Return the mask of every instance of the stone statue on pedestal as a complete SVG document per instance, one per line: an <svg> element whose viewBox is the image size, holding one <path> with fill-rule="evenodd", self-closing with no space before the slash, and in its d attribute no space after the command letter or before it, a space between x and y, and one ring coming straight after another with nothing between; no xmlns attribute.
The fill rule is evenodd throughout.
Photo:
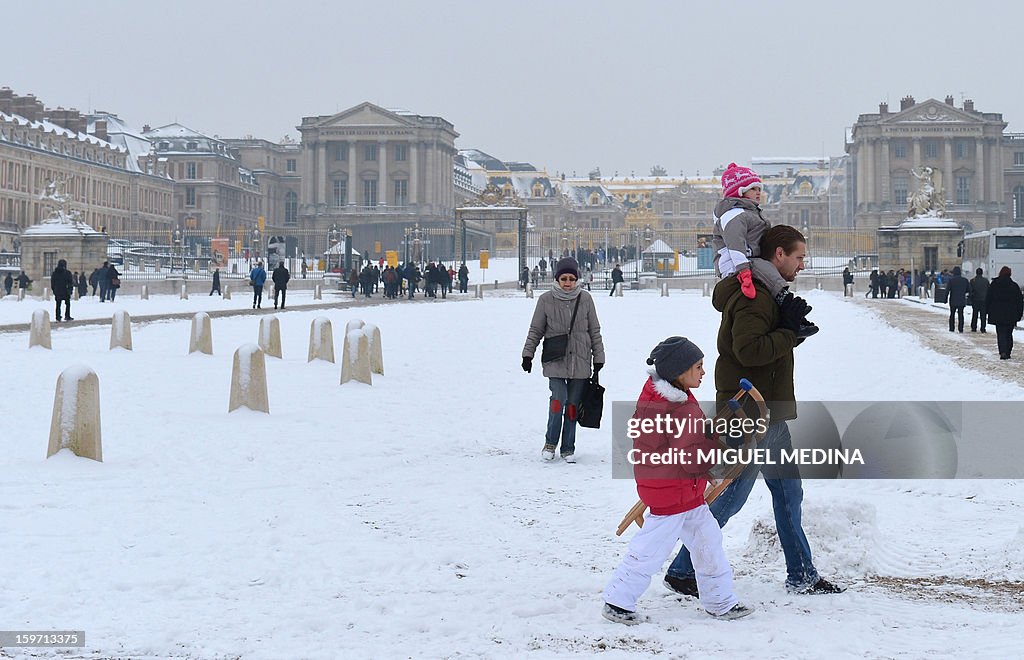
<svg viewBox="0 0 1024 660"><path fill-rule="evenodd" d="M944 191L942 187L942 175L938 169L928 166L912 169L911 173L919 182L918 189L911 198L908 213L910 217L929 215L941 216L945 211L945 204Z"/></svg>

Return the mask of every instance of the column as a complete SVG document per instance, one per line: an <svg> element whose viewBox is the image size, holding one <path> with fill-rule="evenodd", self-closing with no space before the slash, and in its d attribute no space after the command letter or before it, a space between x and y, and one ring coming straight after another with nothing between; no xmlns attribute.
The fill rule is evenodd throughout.
<svg viewBox="0 0 1024 660"><path fill-rule="evenodd" d="M319 188L318 203L323 204L327 204L327 190L329 183L327 179L326 154L327 150L327 145L326 141L319 141L318 146L318 166L317 179L321 184Z"/></svg>
<svg viewBox="0 0 1024 660"><path fill-rule="evenodd" d="M881 201L888 203L892 202L891 187L890 179L891 175L890 157L891 141L886 139L880 143L881 153Z"/></svg>
<svg viewBox="0 0 1024 660"><path fill-rule="evenodd" d="M314 203L315 180L314 153L315 143L305 142L303 145L303 169L300 188L301 190L300 205Z"/></svg>
<svg viewBox="0 0 1024 660"><path fill-rule="evenodd" d="M866 167L866 190L867 200L870 204L879 202L876 190L877 186L876 179L875 152L875 138L869 138L866 147L867 160Z"/></svg>
<svg viewBox="0 0 1024 660"><path fill-rule="evenodd" d="M921 166L921 153L920 138L912 138L912 167L918 170Z"/></svg>
<svg viewBox="0 0 1024 660"><path fill-rule="evenodd" d="M387 205L389 185L387 164L388 154L388 144L387 140L379 140L378 145L378 204L383 205Z"/></svg>
<svg viewBox="0 0 1024 660"><path fill-rule="evenodd" d="M434 146L433 141L427 141L424 146L425 148L425 182L424 201L432 214L433 206L435 202L435 183Z"/></svg>
<svg viewBox="0 0 1024 660"><path fill-rule="evenodd" d="M357 145L355 139L349 139L348 165L347 198L347 205L352 206L357 204L358 172L356 159L357 157Z"/></svg>
<svg viewBox="0 0 1024 660"><path fill-rule="evenodd" d="M418 196L419 164L418 140L413 139L408 144L410 169L409 180L409 203L419 206L421 202Z"/></svg>
<svg viewBox="0 0 1024 660"><path fill-rule="evenodd" d="M972 201L976 204L985 198L985 183L984 150L984 138L978 138L975 143L976 149L976 168L972 190Z"/></svg>
<svg viewBox="0 0 1024 660"><path fill-rule="evenodd" d="M943 196L948 201L951 197L952 187L954 183L953 178L952 151L952 139L947 137L944 141L944 171L942 175Z"/></svg>

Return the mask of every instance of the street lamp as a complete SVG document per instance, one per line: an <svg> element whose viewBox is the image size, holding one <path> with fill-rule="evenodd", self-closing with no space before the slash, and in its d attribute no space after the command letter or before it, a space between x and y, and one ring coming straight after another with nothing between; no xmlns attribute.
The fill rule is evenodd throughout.
<svg viewBox="0 0 1024 660"><path fill-rule="evenodd" d="M252 251L250 263L250 269L252 266L252 260L258 261L260 252L259 248L261 243L261 233L258 228L254 228L251 233L252 247Z"/></svg>
<svg viewBox="0 0 1024 660"><path fill-rule="evenodd" d="M419 263L422 261L422 230L417 222L412 230L413 256L414 262Z"/></svg>
<svg viewBox="0 0 1024 660"><path fill-rule="evenodd" d="M173 252L181 259L182 271L183 273L185 271L184 260L182 249L182 232L180 227L175 227L172 233ZM174 270L174 263L172 260L171 269L172 273Z"/></svg>
<svg viewBox="0 0 1024 660"><path fill-rule="evenodd" d="M643 234L645 247L649 248L654 238L654 230L648 223L645 227ZM656 270L656 266L652 263L652 270ZM655 256L652 253L652 262ZM642 263L642 254L641 256L641 265Z"/></svg>
<svg viewBox="0 0 1024 660"><path fill-rule="evenodd" d="M331 266L332 258L335 252L335 249L340 240L341 231L335 222L328 230L329 250L328 249L327 271L328 273L333 272Z"/></svg>
<svg viewBox="0 0 1024 660"><path fill-rule="evenodd" d="M566 256L568 249L568 237L569 231L568 224L564 221L561 228L562 248L562 257Z"/></svg>

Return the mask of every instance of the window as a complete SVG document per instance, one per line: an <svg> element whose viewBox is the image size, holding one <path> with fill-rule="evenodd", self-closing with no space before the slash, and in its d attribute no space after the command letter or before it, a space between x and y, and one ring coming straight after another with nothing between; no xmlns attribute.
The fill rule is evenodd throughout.
<svg viewBox="0 0 1024 660"><path fill-rule="evenodd" d="M596 192L592 192L589 197L589 205L596 206L600 205L600 194Z"/></svg>
<svg viewBox="0 0 1024 660"><path fill-rule="evenodd" d="M1024 222L1024 186L1016 186L1013 190L1012 204L1013 206L1013 214L1012 218L1014 222Z"/></svg>
<svg viewBox="0 0 1024 660"><path fill-rule="evenodd" d="M901 141L895 141L893 144L893 153L895 158L903 159L907 157L906 143Z"/></svg>
<svg viewBox="0 0 1024 660"><path fill-rule="evenodd" d="M296 159L286 159L286 172L297 172L297 163Z"/></svg>
<svg viewBox="0 0 1024 660"><path fill-rule="evenodd" d="M377 206L377 180L373 179L367 179L369 180L364 180L363 205L367 207L373 207ZM372 145L374 148L374 155L376 155L376 145Z"/></svg>
<svg viewBox="0 0 1024 660"><path fill-rule="evenodd" d="M959 205L970 203L970 177L966 176L956 176L956 199L955 203Z"/></svg>
<svg viewBox="0 0 1024 660"><path fill-rule="evenodd" d="M374 144L369 144L364 146L364 161L376 161L378 154L378 145Z"/></svg>
<svg viewBox="0 0 1024 660"><path fill-rule="evenodd" d="M187 186L185 189L185 206L196 206L196 190L194 186Z"/></svg>
<svg viewBox="0 0 1024 660"><path fill-rule="evenodd" d="M168 150L170 147L170 143L166 141L161 141L158 146L159 150Z"/></svg>
<svg viewBox="0 0 1024 660"><path fill-rule="evenodd" d="M1014 152L1014 166L1024 166L1024 152Z"/></svg>
<svg viewBox="0 0 1024 660"><path fill-rule="evenodd" d="M967 141L963 140L956 140L954 144L955 144L955 157L958 159L965 159L969 157L969 149Z"/></svg>
<svg viewBox="0 0 1024 660"><path fill-rule="evenodd" d="M197 170L195 162L186 162L186 179L193 179L193 180L197 178Z"/></svg>
<svg viewBox="0 0 1024 660"><path fill-rule="evenodd" d="M393 205L403 207L408 205L408 180L394 180L394 192Z"/></svg>
<svg viewBox="0 0 1024 660"><path fill-rule="evenodd" d="M398 162L407 161L407 145L403 144L399 144L395 146L394 157L395 161Z"/></svg>
<svg viewBox="0 0 1024 660"><path fill-rule="evenodd" d="M532 186L532 197L539 198L544 196L544 188L542 184L537 183Z"/></svg>
<svg viewBox="0 0 1024 660"><path fill-rule="evenodd" d="M342 142L338 143L335 143L335 161L346 161L348 157L348 150L349 150L347 142Z"/></svg>
<svg viewBox="0 0 1024 660"><path fill-rule="evenodd" d="M191 141L192 142L188 142L186 146L187 150L191 151L195 151L196 150L198 146L197 142Z"/></svg>
<svg viewBox="0 0 1024 660"><path fill-rule="evenodd" d="M932 159L938 159L938 143L933 140L925 140L924 143L924 154L925 158Z"/></svg>
<svg viewBox="0 0 1024 660"><path fill-rule="evenodd" d="M347 205L347 180L342 179L333 181L333 186L334 206L340 207Z"/></svg>
<svg viewBox="0 0 1024 660"><path fill-rule="evenodd" d="M1017 250L1024 249L1024 236L1001 236L997 235L995 238L995 249L1012 249Z"/></svg>
<svg viewBox="0 0 1024 660"><path fill-rule="evenodd" d="M908 182L907 178L901 176L893 178L893 204L905 204L908 199Z"/></svg>
<svg viewBox="0 0 1024 660"><path fill-rule="evenodd" d="M290 190L285 196L284 217L284 221L285 225L293 226L297 224L297 205L298 197L296 193Z"/></svg>

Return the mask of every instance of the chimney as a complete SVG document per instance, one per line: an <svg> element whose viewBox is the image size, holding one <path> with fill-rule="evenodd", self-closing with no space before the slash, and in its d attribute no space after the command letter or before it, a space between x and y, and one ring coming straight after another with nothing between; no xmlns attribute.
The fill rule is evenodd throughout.
<svg viewBox="0 0 1024 660"><path fill-rule="evenodd" d="M151 129L150 125L146 124L142 126L142 132L143 134L147 133L151 131Z"/></svg>
<svg viewBox="0 0 1024 660"><path fill-rule="evenodd" d="M39 121L43 113L43 104L34 95L30 94L26 96L13 95L12 113L34 122Z"/></svg>
<svg viewBox="0 0 1024 660"><path fill-rule="evenodd" d="M915 105L915 100L912 96L908 95L901 99L901 111L907 110Z"/></svg>
<svg viewBox="0 0 1024 660"><path fill-rule="evenodd" d="M886 117L889 111L887 102L879 103L879 113L883 118Z"/></svg>
<svg viewBox="0 0 1024 660"><path fill-rule="evenodd" d="M945 98L945 103L950 106L954 106L954 97L951 95L947 95Z"/></svg>
<svg viewBox="0 0 1024 660"><path fill-rule="evenodd" d="M94 136L99 139L104 141L108 141L107 125L107 121L103 119L97 119L94 123Z"/></svg>
<svg viewBox="0 0 1024 660"><path fill-rule="evenodd" d="M972 99L966 99L963 103L963 109L969 112L973 112L975 111L974 107L974 103Z"/></svg>
<svg viewBox="0 0 1024 660"><path fill-rule="evenodd" d="M12 114L12 109L14 95L12 90L8 87L0 88L0 112L7 114Z"/></svg>

